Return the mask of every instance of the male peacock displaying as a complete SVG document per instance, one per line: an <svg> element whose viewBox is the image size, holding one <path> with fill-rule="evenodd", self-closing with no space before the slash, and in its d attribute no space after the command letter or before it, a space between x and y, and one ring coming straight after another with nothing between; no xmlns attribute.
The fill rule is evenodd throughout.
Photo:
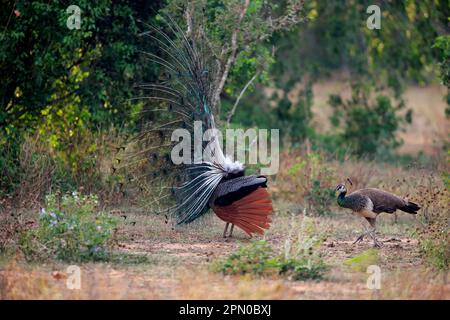
<svg viewBox="0 0 450 320"><path fill-rule="evenodd" d="M164 17L164 21L167 25L167 32L153 26L148 26L150 30L144 34L157 43L159 52L144 54L154 63L158 64L162 70L162 78L156 83L139 85L150 93L140 98L150 102L140 112L142 117L140 133L129 140L127 145L118 147L117 158L112 170L117 173L122 172L123 181L118 184L124 193L131 188L141 192L148 201L143 204L144 208L166 213L166 223L169 217L174 217L175 224L188 224L202 216L211 208L219 218L226 222L224 238L230 223L232 227L228 236L232 236L233 226L237 226L251 236L255 233L263 234L265 229L269 228L273 209L270 197L266 189L267 178L263 176L245 176L244 165L224 155L219 142L220 134L216 127L214 116L216 111L212 103L217 81L216 64L209 45L203 37L201 32L185 34L176 22L170 17Z"/></svg>
<svg viewBox="0 0 450 320"><path fill-rule="evenodd" d="M357 215L366 219L369 223L372 229L367 231L362 234L355 240L354 244L363 240L364 236L370 235L373 240L375 246L380 247L381 243L377 240L375 235L376 225L376 218L381 212L394 213L397 209L412 214L417 214L417 212L420 208L417 204L403 199L391 193L375 188L368 188L355 191L348 195L347 195L347 190L344 184L339 184L335 189L339 194L337 200L339 206L350 209Z"/></svg>

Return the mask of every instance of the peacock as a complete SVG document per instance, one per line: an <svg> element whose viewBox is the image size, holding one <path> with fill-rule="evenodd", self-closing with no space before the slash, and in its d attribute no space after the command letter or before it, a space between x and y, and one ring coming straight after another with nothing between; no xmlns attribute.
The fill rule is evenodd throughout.
<svg viewBox="0 0 450 320"><path fill-rule="evenodd" d="M165 214L167 224L169 220L175 225L189 224L203 216L211 210L226 223L223 236L231 238L234 226L240 228L251 237L254 233L263 234L270 226L273 209L271 199L267 189L267 177L256 175L245 175L245 167L241 162L232 160L232 155L224 155L220 142L220 135L215 120L217 110L212 103L217 84L217 66L211 47L201 32L186 34L172 17L165 16L160 19L166 24L165 30L152 25L147 25L149 30L142 34L158 44L157 52L144 52L145 57L160 67L160 78L154 83L141 84L137 86L149 94L134 99L143 99L143 106L139 113L139 133L129 138L125 144L117 147L117 153L112 171L119 174L119 187L123 193L135 191L141 192L145 201L141 205L144 210ZM231 228L227 236L227 230L231 223ZM196 134L200 130L203 136Z"/></svg>
<svg viewBox="0 0 450 320"><path fill-rule="evenodd" d="M339 194L337 198L337 202L339 206L350 209L357 215L365 218L369 223L372 229L366 230L352 243L354 244L362 241L366 235L370 235L373 240L374 247L380 247L382 243L377 240L375 233L376 229L376 219L379 214L384 212L393 214L397 209L412 214L416 214L420 207L416 204L386 191L374 188L366 188L355 191L347 195L347 190L345 184L339 184L335 189Z"/></svg>

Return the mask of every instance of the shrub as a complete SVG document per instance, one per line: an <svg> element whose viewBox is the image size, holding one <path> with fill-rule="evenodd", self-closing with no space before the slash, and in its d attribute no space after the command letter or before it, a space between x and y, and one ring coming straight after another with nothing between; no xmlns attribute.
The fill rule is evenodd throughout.
<svg viewBox="0 0 450 320"><path fill-rule="evenodd" d="M294 280L321 279L326 268L322 260L311 259L309 256L302 256L286 258L282 255L277 255L271 247L264 239L253 243L248 246L241 247L227 257L216 261L213 266L213 270L224 274L233 275L240 274L238 275L250 274L260 276L278 274L287 276Z"/></svg>
<svg viewBox="0 0 450 320"><path fill-rule="evenodd" d="M20 242L20 246L25 255L28 260L44 259L55 257L58 259L69 261L76 261L97 260L106 258L108 254L107 250L114 236L117 219L102 211L97 211L98 201L96 196L92 195L82 195L74 192L60 196L57 194L51 194L46 197L46 207L41 209L39 215L39 224L38 228L24 233Z"/></svg>
<svg viewBox="0 0 450 320"><path fill-rule="evenodd" d="M321 187L321 181L315 178L313 181L311 190L309 196L307 196L308 201L313 207L315 212L319 215L331 215L332 212L330 208L335 202L335 193L334 188L326 187Z"/></svg>
<svg viewBox="0 0 450 320"><path fill-rule="evenodd" d="M297 157L294 162L287 171L288 176L281 179L282 181L291 180L295 188L296 201L298 201L298 195L301 195L305 199L310 212L317 215L329 215L332 213L331 208L335 201L335 196L333 183L335 183L335 171L325 160L322 154L313 152L306 153L306 155ZM280 176L284 175L282 172Z"/></svg>
<svg viewBox="0 0 450 320"><path fill-rule="evenodd" d="M269 244L264 240L257 241L247 246L241 247L227 257L217 260L213 266L214 271L232 275L241 274L239 275L249 274L261 276L266 275L277 274L286 276L291 279L296 280L321 279L326 271L327 267L321 258L315 253L315 249L322 243L321 237L313 236L311 232L312 225L305 219L306 223L302 223L298 236L294 238L289 236L285 243L284 253L276 253Z"/></svg>
<svg viewBox="0 0 450 320"><path fill-rule="evenodd" d="M430 214L427 220L422 227L419 229L417 234L419 242L419 252L425 259L429 265L438 270L447 271L449 270L450 262L450 235L448 227L448 209L441 212L434 212Z"/></svg>
<svg viewBox="0 0 450 320"><path fill-rule="evenodd" d="M97 132L84 131L71 137L67 134L61 132L60 136L65 138L55 139L59 143L52 145L53 138L58 135L45 131L45 134L26 135L19 138L2 141L0 140L0 167L4 168L0 177L0 198L7 196L13 196L15 207L35 207L44 200L44 195L52 190L59 190L66 191L83 189L85 193L97 193L102 201L117 201L119 192L115 187L118 177L111 174L111 167L116 150L115 146L120 145L123 138L116 129L112 128L109 132Z"/></svg>
<svg viewBox="0 0 450 320"><path fill-rule="evenodd" d="M215 271L221 272L225 274L251 274L260 275L270 273L276 271L277 263L278 263L277 258L273 256L273 251L269 244L266 241L262 240L254 242L248 246L242 246L232 253L226 258L218 261L214 267Z"/></svg>
<svg viewBox="0 0 450 320"><path fill-rule="evenodd" d="M420 195L422 199L422 206L418 219L421 223L415 234L418 239L419 245L419 252L428 264L435 269L448 272L450 264L450 250L449 216L449 210L448 205L450 196L448 187L446 184L445 176L442 177L442 187L440 187L440 182L438 178L430 175L419 188Z"/></svg>
<svg viewBox="0 0 450 320"><path fill-rule="evenodd" d="M393 106L389 97L382 95L377 96L374 102L371 102L368 96L360 89L354 87L352 99L345 101L338 95L330 95L329 104L335 109L331 119L332 124L337 128L341 128L339 144L335 147L349 146L351 152L359 156L383 156L390 155L391 151L401 145L401 141L397 138L397 134L402 124L406 122L410 123L412 116L411 110L407 112L404 118L397 113L404 107L404 103L400 102L397 106Z"/></svg>
<svg viewBox="0 0 450 320"><path fill-rule="evenodd" d="M282 258L279 265L280 273L284 274L295 280L310 279L321 279L328 267L324 262L318 252L318 250L326 238L326 234L318 229L313 219L305 216L302 217L300 225L297 227L298 217L292 217L290 232L287 237L284 244L284 250Z"/></svg>
<svg viewBox="0 0 450 320"><path fill-rule="evenodd" d="M1 170L0 179L0 197L1 197L14 191L17 187L20 181L19 181L18 177L20 177L19 156L20 152L20 143L14 143L1 138L0 139L0 166Z"/></svg>

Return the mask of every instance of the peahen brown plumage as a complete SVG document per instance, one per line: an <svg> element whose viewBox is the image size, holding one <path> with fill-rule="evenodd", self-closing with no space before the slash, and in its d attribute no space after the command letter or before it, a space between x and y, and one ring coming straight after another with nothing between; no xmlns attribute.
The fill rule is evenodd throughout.
<svg viewBox="0 0 450 320"><path fill-rule="evenodd" d="M143 205L145 210L166 213L167 221L172 220L176 224L189 224L207 213L211 209L226 223L224 237L231 223L230 237L235 225L250 235L257 233L262 234L270 225L270 217L273 211L270 197L267 191L267 177L254 175L246 176L244 165L223 154L215 121L216 111L212 103L217 83L216 62L209 45L199 32L187 35L170 16L160 18L166 25L165 30L149 25L150 31L143 34L159 45L156 53L144 53L152 63L156 63L161 69L161 78L157 83L145 84L138 86L148 91L147 95L138 98L144 100L145 105L141 111L141 131L130 139L126 145L118 147L118 155L112 170L125 178L119 184L124 191L132 189L140 191L147 200ZM176 149L183 137L174 135L175 129L183 129L189 134L189 148ZM196 128L208 135L208 139L197 137ZM174 154L182 156L183 161L175 163L173 159Z"/></svg>
<svg viewBox="0 0 450 320"><path fill-rule="evenodd" d="M373 188L360 189L347 195L347 190L344 184L339 184L335 189L339 194L337 198L337 203L342 207L350 209L357 215L366 219L369 223L372 229L367 230L354 241L354 244L362 241L366 235L370 235L373 240L375 246L379 247L381 244L376 238L375 232L376 230L376 219L379 214L383 212L389 213L393 213L399 210L412 214L416 214L420 207L416 204L391 193L379 189Z"/></svg>

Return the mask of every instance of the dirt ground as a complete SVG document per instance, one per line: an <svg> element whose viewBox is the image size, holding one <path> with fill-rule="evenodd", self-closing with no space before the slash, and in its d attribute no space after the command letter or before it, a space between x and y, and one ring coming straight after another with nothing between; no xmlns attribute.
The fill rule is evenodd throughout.
<svg viewBox="0 0 450 320"><path fill-rule="evenodd" d="M360 219L348 213L340 212L330 217L310 218L319 229L325 231L326 237L319 252L330 267L322 281L294 281L279 276L261 277L247 276L226 276L212 271L211 262L254 240L239 230L235 230L233 239L222 239L224 223L212 215L188 227L173 229L162 216L150 216L128 209L114 213L123 217L116 249L119 259L113 263L91 263L81 264L81 289L71 290L67 288L67 264L54 262L42 265L25 264L19 255L0 264L0 287L4 289L0 297L8 299L59 299L63 298L78 299L402 299L450 299L450 286L447 275L427 271L418 254L417 243L410 235L417 222L413 216L399 213L398 222L394 224L394 217L387 214L379 218L379 238L384 244L382 248L376 250L377 256L376 264L381 269L381 286L379 290L367 288L368 275L365 265L352 267L345 262L373 247L369 240L353 245L353 241L362 228ZM274 248L281 248L290 229L296 228L303 217L279 213L274 219L272 227L264 237ZM131 257L145 257L144 262Z"/></svg>
<svg viewBox="0 0 450 320"><path fill-rule="evenodd" d="M112 210L121 220L115 252L118 259L109 263L81 263L81 289L72 291L66 286L68 264L53 261L45 264L27 264L20 254L9 256L0 256L0 299L264 299L450 299L450 286L447 274L431 272L420 257L417 241L413 235L419 222L416 217L400 212L396 223L393 215L383 214L377 220L379 238L384 244L382 248L370 252L375 256L369 262L378 266L381 272L381 288L377 290L368 289L367 284L369 276L367 272L368 263L355 266L348 262L372 248L371 240L366 239L361 243L353 245L353 241L362 230L361 219L344 210L336 210L332 216L311 218L317 230L325 235L325 240L319 250L329 268L322 281L294 281L278 276L265 277L239 276L226 276L212 271L212 263L218 259L226 256L238 247L253 242L242 231L235 230L233 239L222 239L224 223L212 214L193 224L182 228L174 228L161 216L149 215L129 207ZM450 132L449 120L444 117L443 87L435 85L427 87L411 87L405 92L406 107L414 110L413 124L400 134L404 141L401 151L415 153L420 150L432 155L439 149ZM413 191L420 196L422 202L434 200L431 196L441 173L431 174L427 171L405 170L384 165L374 168L367 162L340 164L338 178L351 176L356 188L375 186L405 195ZM296 187L295 183L286 183L282 186L272 183L269 190L274 197L276 211L272 225L264 237L272 247L282 250L290 233L297 230L304 218L300 211L285 209L298 205L285 200L294 202L298 194L288 190ZM331 79L318 83L314 88L314 120L318 128L328 129L330 109L327 105L328 94L337 92L350 93L341 80ZM288 167L294 164L283 158L283 166Z"/></svg>

